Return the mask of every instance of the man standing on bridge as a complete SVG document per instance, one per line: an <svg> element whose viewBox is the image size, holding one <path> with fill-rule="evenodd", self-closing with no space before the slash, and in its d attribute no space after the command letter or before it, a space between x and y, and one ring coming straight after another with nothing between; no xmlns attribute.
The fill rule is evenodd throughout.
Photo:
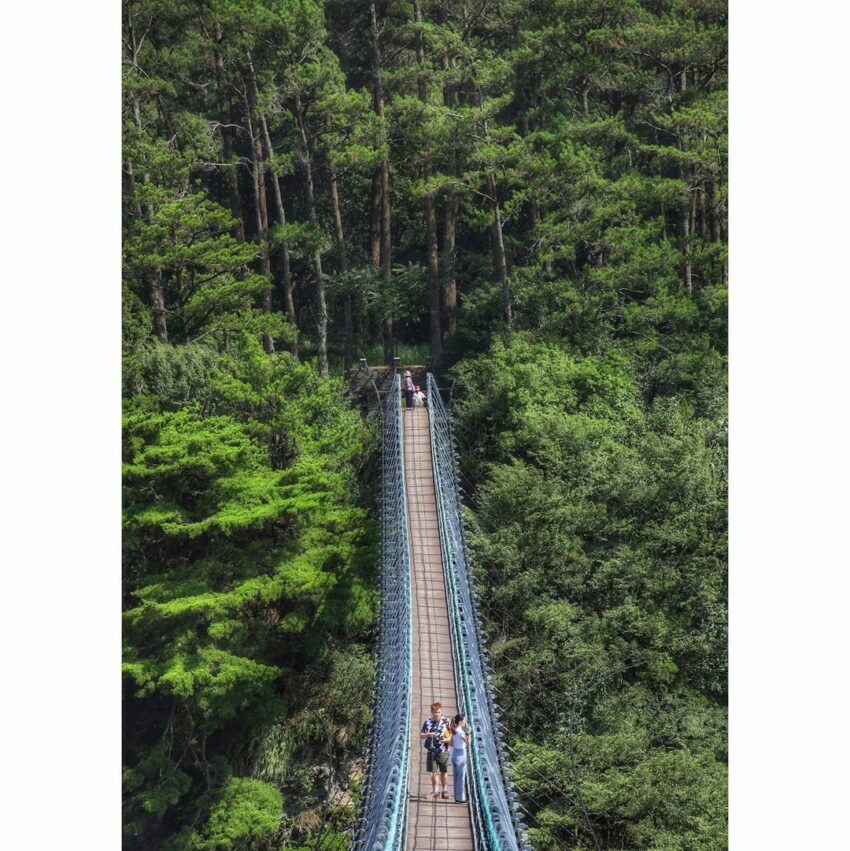
<svg viewBox="0 0 850 851"><path fill-rule="evenodd" d="M442 716L442 703L436 702L431 705L431 715L424 723L421 729L421 738L426 740L425 745L427 752L427 763L426 770L431 773L432 789L431 797L436 798L440 795L438 791L438 771L442 787L442 798L447 800L449 796L447 790L448 775L447 773L449 756L448 752L451 741L450 734L450 722L448 718Z"/></svg>

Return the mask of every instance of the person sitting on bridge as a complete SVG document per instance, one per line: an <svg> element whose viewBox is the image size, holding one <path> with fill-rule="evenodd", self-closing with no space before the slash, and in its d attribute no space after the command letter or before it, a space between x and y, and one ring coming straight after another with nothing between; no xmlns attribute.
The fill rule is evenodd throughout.
<svg viewBox="0 0 850 851"><path fill-rule="evenodd" d="M415 385L414 390L415 390L413 400L414 407L424 407L426 402L426 397L424 393L418 385Z"/></svg>
<svg viewBox="0 0 850 851"><path fill-rule="evenodd" d="M421 730L421 738L426 740L425 745L428 752L426 770L431 773L432 787L431 797L437 798L439 794L438 789L438 771L442 787L442 798L448 800L449 795L447 789L448 776L447 772L449 756L448 751L451 740L446 738L450 727L450 720L442 715L442 707L440 702L434 702L431 706L431 715L423 724Z"/></svg>

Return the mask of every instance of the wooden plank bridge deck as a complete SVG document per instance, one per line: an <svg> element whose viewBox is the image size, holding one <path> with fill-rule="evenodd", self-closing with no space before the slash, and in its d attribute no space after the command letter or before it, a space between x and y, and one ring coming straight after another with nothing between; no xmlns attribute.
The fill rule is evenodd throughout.
<svg viewBox="0 0 850 851"><path fill-rule="evenodd" d="M407 851L472 851L474 847L468 803L454 803L452 768L449 764L448 800L430 798L431 780L426 771L427 753L419 736L422 723L429 716L431 702L441 701L443 715L453 717L457 711L457 696L455 686L445 585L439 535L431 453L428 413L424 408L403 411L406 490L411 549L413 636L413 688L407 842Z"/></svg>

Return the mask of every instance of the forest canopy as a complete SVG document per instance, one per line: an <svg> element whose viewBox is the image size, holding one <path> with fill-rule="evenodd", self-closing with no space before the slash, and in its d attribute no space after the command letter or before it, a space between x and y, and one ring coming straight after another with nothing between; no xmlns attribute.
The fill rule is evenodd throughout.
<svg viewBox="0 0 850 851"><path fill-rule="evenodd" d="M536 849L718 849L726 847L726 601L727 9L719 0L123 0L124 822L128 849L308 848L321 833L344 848L360 792L371 689L377 562L377 427L350 406L343 375L360 358L433 364L452 392L473 553L498 686L511 705L505 720L519 789Z"/></svg>

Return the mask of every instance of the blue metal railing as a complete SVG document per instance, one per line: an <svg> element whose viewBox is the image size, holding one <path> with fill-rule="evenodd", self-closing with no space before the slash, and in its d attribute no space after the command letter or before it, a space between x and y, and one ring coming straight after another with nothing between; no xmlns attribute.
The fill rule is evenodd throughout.
<svg viewBox="0 0 850 851"><path fill-rule="evenodd" d="M353 846L356 851L402 851L405 845L411 729L410 716L412 693L412 611L409 532L407 521L402 420L399 404L400 378L396 373L383 410L382 445L381 540L381 593L373 722L362 811ZM427 377L430 435L441 544L446 581L452 648L455 665L459 708L466 713L474 736L469 754L470 804L475 845L477 851L531 851L511 778L478 615L457 483L456 459L450 417L431 373Z"/></svg>
<svg viewBox="0 0 850 851"><path fill-rule="evenodd" d="M433 376L429 371L427 378L429 418L435 489L449 605L449 616L458 690L458 708L465 713L472 730L472 741L469 756L470 799L475 845L479 851L530 851L531 847L521 816L521 810L515 795L484 647L480 616L477 611L457 480L456 457L450 419Z"/></svg>
<svg viewBox="0 0 850 851"><path fill-rule="evenodd" d="M375 697L372 705L373 718L364 797L359 825L354 840L354 851L399 851L404 848L408 793L408 768L410 749L410 703L412 691L412 606L410 572L410 550L404 470L403 434L400 404L400 376L396 374L383 409L381 503L381 584Z"/></svg>

